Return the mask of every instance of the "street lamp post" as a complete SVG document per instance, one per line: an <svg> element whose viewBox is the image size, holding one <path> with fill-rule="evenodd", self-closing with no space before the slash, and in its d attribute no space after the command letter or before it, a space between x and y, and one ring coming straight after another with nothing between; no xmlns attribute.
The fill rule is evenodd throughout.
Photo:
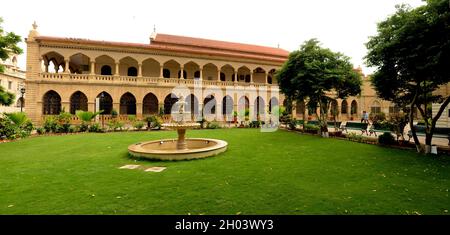
<svg viewBox="0 0 450 235"><path fill-rule="evenodd" d="M23 86L20 90L21 96L20 108L20 112L23 112L23 107L24 97L23 99L26 90L25 89Z"/></svg>

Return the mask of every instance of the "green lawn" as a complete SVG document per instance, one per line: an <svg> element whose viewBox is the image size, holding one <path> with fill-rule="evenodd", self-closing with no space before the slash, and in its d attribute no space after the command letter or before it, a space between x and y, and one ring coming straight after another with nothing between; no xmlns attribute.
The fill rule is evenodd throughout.
<svg viewBox="0 0 450 235"><path fill-rule="evenodd" d="M272 133L262 133L255 129L223 129L213 130L188 131L189 137L206 137L226 140L229 144L227 152L215 157L199 160L175 162L141 161L135 162L147 166L167 166L166 170L160 173L118 169L123 165L136 163L127 156L127 145L142 141L176 136L176 132L138 132L36 137L9 143L0 144L0 214L238 214L435 214L449 214L450 206L450 160L420 156L412 152L334 139L327 139L283 131Z"/></svg>

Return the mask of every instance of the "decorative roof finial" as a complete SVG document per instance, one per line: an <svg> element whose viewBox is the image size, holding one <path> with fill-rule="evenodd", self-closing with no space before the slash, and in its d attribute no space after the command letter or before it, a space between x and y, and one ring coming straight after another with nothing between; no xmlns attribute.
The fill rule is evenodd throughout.
<svg viewBox="0 0 450 235"><path fill-rule="evenodd" d="M32 25L33 29L36 30L38 26L35 20L34 23Z"/></svg>

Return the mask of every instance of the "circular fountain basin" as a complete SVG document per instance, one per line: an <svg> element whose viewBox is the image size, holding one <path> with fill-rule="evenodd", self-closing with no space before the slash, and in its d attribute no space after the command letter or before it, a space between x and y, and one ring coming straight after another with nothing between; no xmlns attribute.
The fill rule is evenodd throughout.
<svg viewBox="0 0 450 235"><path fill-rule="evenodd" d="M162 160L185 160L203 158L214 156L227 150L227 142L220 140L215 139L197 138L190 138L185 140L187 149L177 149L177 139L168 139L144 142L131 145L128 148L129 153L133 156L151 159Z"/></svg>

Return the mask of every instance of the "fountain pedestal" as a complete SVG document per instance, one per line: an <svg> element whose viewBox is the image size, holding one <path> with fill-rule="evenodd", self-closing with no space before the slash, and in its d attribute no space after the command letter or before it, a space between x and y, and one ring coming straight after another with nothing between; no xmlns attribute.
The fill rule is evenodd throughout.
<svg viewBox="0 0 450 235"><path fill-rule="evenodd" d="M186 150L187 148L187 144L185 140L185 137L186 129L177 129L178 136L177 145L177 149L180 150Z"/></svg>

